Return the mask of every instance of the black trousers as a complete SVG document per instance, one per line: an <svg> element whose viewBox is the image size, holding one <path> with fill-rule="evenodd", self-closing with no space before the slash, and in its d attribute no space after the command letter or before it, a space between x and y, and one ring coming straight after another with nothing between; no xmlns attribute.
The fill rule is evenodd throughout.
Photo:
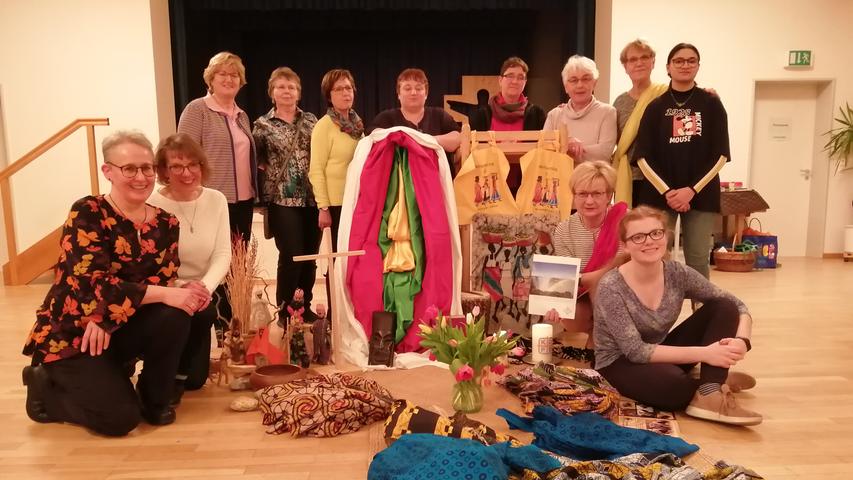
<svg viewBox="0 0 853 480"><path fill-rule="evenodd" d="M664 410L680 410L686 407L692 399L698 386L707 383L725 383L729 369L702 363L698 380L692 377L689 373L696 364L634 363L621 355L614 363L598 370L621 394L644 404ZM706 346L726 337L735 337L739 323L739 312L735 303L726 299L716 299L707 302L681 324L669 333L661 344L680 347L693 346Z"/></svg>
<svg viewBox="0 0 853 480"><path fill-rule="evenodd" d="M306 310L310 307L313 296L312 290L315 282L316 270L316 262L293 262L293 256L300 255L317 254L321 238L321 233L317 225L318 219L318 209L314 207L288 207L271 204L268 206L269 226L279 252L277 270L276 304L280 306L289 303L293 296L294 291L298 288L304 290L304 302Z"/></svg>
<svg viewBox="0 0 853 480"><path fill-rule="evenodd" d="M251 235L254 201L251 199L233 203L228 203L229 219L229 224L232 235L240 235L248 245Z"/></svg>
<svg viewBox="0 0 853 480"><path fill-rule="evenodd" d="M185 376L184 385L185 390L198 390L205 384L209 374L209 362L211 346L210 329L216 317L215 303L212 301L205 310L197 312L191 317L189 333L180 358L177 374Z"/></svg>
<svg viewBox="0 0 853 480"><path fill-rule="evenodd" d="M162 409L168 406L173 392L175 375L190 327L189 316L181 310L161 304L150 304L139 308L129 321L112 335L109 347L100 357L82 354L72 358L43 364L51 381L43 397L48 415L56 420L78 424L101 434L113 436L125 435L137 426L141 419L140 400L150 409ZM139 395L138 397L124 367L124 363L139 357L145 357L143 369L138 380Z"/></svg>

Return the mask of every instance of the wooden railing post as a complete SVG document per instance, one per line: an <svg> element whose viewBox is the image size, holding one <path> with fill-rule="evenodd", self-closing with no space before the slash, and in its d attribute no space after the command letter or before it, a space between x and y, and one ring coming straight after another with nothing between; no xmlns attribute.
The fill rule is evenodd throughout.
<svg viewBox="0 0 853 480"><path fill-rule="evenodd" d="M99 181L97 163L97 158L95 138L94 125L86 125L87 136L88 152L90 175L90 182L92 195L99 195Z"/></svg>
<svg viewBox="0 0 853 480"><path fill-rule="evenodd" d="M2 268L6 285L15 285L27 283L48 269L53 261L53 251L58 247L61 228L54 230L22 252L18 252L14 221L10 177L81 127L86 127L91 191L93 195L99 195L99 180L97 164L97 154L94 131L94 126L109 125L109 118L91 118L89 119L77 119L10 165L0 170L0 198L3 204L2 211L9 257L7 264Z"/></svg>
<svg viewBox="0 0 853 480"><path fill-rule="evenodd" d="M0 198L2 198L2 206L5 229L7 240L8 260L11 267L13 262L17 256L17 247L15 227L14 224L12 203L11 186L8 178L2 178L0 181ZM17 284L17 279L16 268L8 268L7 276L8 274L7 282L10 284Z"/></svg>

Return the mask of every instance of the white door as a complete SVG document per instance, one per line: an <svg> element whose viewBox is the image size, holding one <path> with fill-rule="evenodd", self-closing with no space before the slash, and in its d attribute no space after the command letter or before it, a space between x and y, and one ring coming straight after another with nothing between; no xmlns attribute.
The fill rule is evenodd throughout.
<svg viewBox="0 0 853 480"><path fill-rule="evenodd" d="M809 217L809 201L816 136L815 123L818 89L817 83L757 82L755 95L751 171L751 184L771 206L767 212L755 214L761 221L764 230L779 236L779 250L782 256L805 256L806 252Z"/></svg>

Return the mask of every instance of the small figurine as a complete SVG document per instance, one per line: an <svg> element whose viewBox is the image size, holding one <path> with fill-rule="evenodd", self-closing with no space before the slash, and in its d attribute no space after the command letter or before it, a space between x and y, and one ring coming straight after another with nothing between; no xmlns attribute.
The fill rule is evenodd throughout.
<svg viewBox="0 0 853 480"><path fill-rule="evenodd" d="M246 351L242 335L241 321L235 316L231 321L231 326L230 331L225 334L225 339L224 343L229 352L230 357L233 363L238 364L243 364L245 361L245 353Z"/></svg>
<svg viewBox="0 0 853 480"><path fill-rule="evenodd" d="M307 354L303 329L304 322L303 318L303 314L305 310L304 303L304 292L300 289L296 289L291 303L287 308L289 318L287 328L287 336L289 339L290 350L289 363L307 368L310 364L310 359Z"/></svg>
<svg viewBox="0 0 853 480"><path fill-rule="evenodd" d="M255 292L255 297L252 301L251 308L251 313L250 330L259 331L267 326L272 320L272 316L268 308L268 303L263 298L263 292L259 290L260 291Z"/></svg>
<svg viewBox="0 0 853 480"><path fill-rule="evenodd" d="M329 363L331 354L331 337L329 321L326 317L327 313L325 304L317 304L315 308L316 318L312 326L313 340L314 347L312 360L317 364L325 365Z"/></svg>

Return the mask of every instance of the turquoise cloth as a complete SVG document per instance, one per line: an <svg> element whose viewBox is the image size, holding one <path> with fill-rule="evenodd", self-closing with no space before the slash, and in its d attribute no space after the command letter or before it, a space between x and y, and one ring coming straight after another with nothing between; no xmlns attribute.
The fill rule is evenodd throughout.
<svg viewBox="0 0 853 480"><path fill-rule="evenodd" d="M682 457L699 450L698 446L690 444L679 438L662 435L649 431L619 426L595 413L582 413L570 416L563 415L559 410L549 406L535 406L532 417L521 417L505 409L499 409L496 414L504 418L511 428L534 433L534 445L555 453L582 460L611 459L634 453L670 453Z"/></svg>
<svg viewBox="0 0 853 480"><path fill-rule="evenodd" d="M507 442L486 446L473 440L447 437L429 434L408 434L403 436L373 458L368 471L368 480L421 480L434 479L438 480L455 479L506 480L512 471L520 473L524 468L539 472L545 472L560 468L560 463L537 447L529 446L514 448Z"/></svg>

